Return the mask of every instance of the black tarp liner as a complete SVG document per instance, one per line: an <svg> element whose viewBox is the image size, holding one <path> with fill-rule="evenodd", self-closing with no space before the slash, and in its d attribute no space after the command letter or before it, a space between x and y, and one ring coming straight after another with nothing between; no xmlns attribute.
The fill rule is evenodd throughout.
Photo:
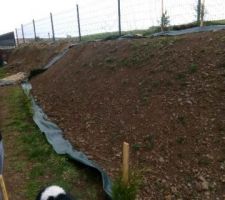
<svg viewBox="0 0 225 200"><path fill-rule="evenodd" d="M48 142L52 145L53 148L57 154L66 155L67 155L74 160L87 166L93 169L98 171L101 174L103 186L103 189L109 198L111 198L112 194L112 183L108 175L102 169L98 164L91 160L89 160L85 154L73 148L73 147L69 141L63 138L63 131L55 124L51 122L41 108L34 99L30 93L30 92L32 88L31 84L28 82L22 83L22 87L26 95L31 98L33 114L33 119L35 123L38 127L42 133L44 133L46 137ZM29 79L44 72L49 68L59 61L60 59L64 57L69 50L71 48L77 45L71 45L53 58L50 62L45 65L37 74L32 76L30 75Z"/></svg>
<svg viewBox="0 0 225 200"><path fill-rule="evenodd" d="M69 51L69 49L73 47L75 45L70 45L72 46L68 46L70 47L65 49L64 50L53 58L48 64L43 67L44 70L48 69L50 67L56 63L62 58L66 55L65 54Z"/></svg>
<svg viewBox="0 0 225 200"><path fill-rule="evenodd" d="M153 36L175 36L187 34L193 33L204 32L217 31L221 30L225 30L225 25L213 25L209 26L197 27L181 30L175 31L171 31L161 32L153 34Z"/></svg>
<svg viewBox="0 0 225 200"><path fill-rule="evenodd" d="M10 32L2 35L0 35L0 46L5 47L15 47L16 45L15 39L14 32Z"/></svg>
<svg viewBox="0 0 225 200"><path fill-rule="evenodd" d="M48 142L50 143L57 154L67 155L74 160L94 169L98 171L101 175L103 184L103 188L109 198L111 197L112 191L111 192L112 185L111 181L107 174L103 171L101 167L93 161L88 159L86 155L83 153L77 150L75 150L69 141L63 138L63 131L55 124L50 121L47 116L43 111L40 106L36 103L34 99L30 94L31 89L32 87L30 83L27 82L22 84L22 87L25 93L31 98L33 114L33 119L36 124L39 128L41 132L45 134L46 137Z"/></svg>

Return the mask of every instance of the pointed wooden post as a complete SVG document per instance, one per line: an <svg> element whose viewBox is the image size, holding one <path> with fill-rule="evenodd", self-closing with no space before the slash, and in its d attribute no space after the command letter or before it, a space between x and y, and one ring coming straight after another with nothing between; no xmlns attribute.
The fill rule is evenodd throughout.
<svg viewBox="0 0 225 200"><path fill-rule="evenodd" d="M123 172L122 176L122 180L125 185L128 185L129 181L129 144L125 142L123 144L123 161L122 174Z"/></svg>
<svg viewBox="0 0 225 200"><path fill-rule="evenodd" d="M2 175L0 175L0 184L3 195L3 199L5 200L9 200L6 188L4 180Z"/></svg>

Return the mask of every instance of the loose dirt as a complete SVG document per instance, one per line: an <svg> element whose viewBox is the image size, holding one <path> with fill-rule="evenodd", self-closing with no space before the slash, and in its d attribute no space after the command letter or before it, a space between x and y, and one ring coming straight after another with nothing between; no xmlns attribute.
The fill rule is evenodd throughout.
<svg viewBox="0 0 225 200"><path fill-rule="evenodd" d="M42 69L48 62L51 59L69 45L68 44L68 43L63 42L59 43L52 44L39 43L33 44L26 44L20 47L15 49L8 55L8 59L7 59L9 64L7 65L8 73L13 74L19 72L31 73L30 72L31 70L40 69Z"/></svg>
<svg viewBox="0 0 225 200"><path fill-rule="evenodd" d="M220 32L195 34L185 36L99 42L90 43L76 46L60 61L43 74L38 76L32 80L33 93L50 118L58 124L64 131L65 135L76 147L86 153L103 167L112 178L116 177L120 171L122 142L127 141L131 146L131 167L142 172L142 184L139 195L139 199L223 199L225 194L225 73L225 31ZM33 64L34 55L30 54L31 49L27 49L26 59Z"/></svg>

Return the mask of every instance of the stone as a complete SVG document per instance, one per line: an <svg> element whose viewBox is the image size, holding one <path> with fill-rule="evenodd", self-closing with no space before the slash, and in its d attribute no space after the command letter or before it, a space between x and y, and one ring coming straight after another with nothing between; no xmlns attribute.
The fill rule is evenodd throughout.
<svg viewBox="0 0 225 200"><path fill-rule="evenodd" d="M201 183L203 191L204 190L208 190L209 188L209 183L206 181Z"/></svg>
<svg viewBox="0 0 225 200"><path fill-rule="evenodd" d="M171 190L173 194L177 194L177 192L178 192L176 187L172 186L171 189Z"/></svg>
<svg viewBox="0 0 225 200"><path fill-rule="evenodd" d="M225 183L225 175L223 175L220 180L222 183Z"/></svg>
<svg viewBox="0 0 225 200"><path fill-rule="evenodd" d="M201 182L201 189L204 190L204 191L209 189L209 184L206 179L202 176L199 176L198 178Z"/></svg>
<svg viewBox="0 0 225 200"><path fill-rule="evenodd" d="M172 195L166 195L165 198L165 200L172 200Z"/></svg>
<svg viewBox="0 0 225 200"><path fill-rule="evenodd" d="M164 162L166 161L162 158L164 157L160 157L159 160L162 164Z"/></svg>

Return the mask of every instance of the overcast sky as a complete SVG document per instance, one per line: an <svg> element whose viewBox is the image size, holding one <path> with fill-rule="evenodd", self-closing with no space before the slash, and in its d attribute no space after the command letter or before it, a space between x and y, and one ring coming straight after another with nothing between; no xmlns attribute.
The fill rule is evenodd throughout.
<svg viewBox="0 0 225 200"><path fill-rule="evenodd" d="M13 30L21 24L23 23L27 23L33 19L37 19L42 18L48 16L50 12L62 12L60 11L71 9L71 7L75 7L77 1L73 0L20 0L0 0L1 4L0 5L1 9L0 14L0 20L1 24L0 29L0 33L9 32L7 31Z"/></svg>
<svg viewBox="0 0 225 200"><path fill-rule="evenodd" d="M20 25L30 23L34 19L39 20L37 19L48 18L51 11L53 15L64 11L71 10L63 16L58 15L54 18L54 22L60 31L64 33L68 29L63 26L67 24L69 28L73 29L76 24L72 24L76 16L75 7L77 3L80 5L81 19L83 34L108 31L113 30L117 28L117 0L59 0L1 0L1 5L0 20L1 24L0 29L0 34L15 30L15 28L20 28ZM134 29L147 28L153 25L157 25L160 17L161 8L160 4L161 0L121 0L122 26L124 30ZM194 8L197 0L165 0L165 6L170 16L172 23L176 24L194 21L195 17ZM207 8L207 19L225 19L225 0L205 0ZM32 34L32 26L27 27L27 34ZM40 23L40 27L44 27L41 20ZM70 34L69 30L66 34ZM42 30L46 28L42 28Z"/></svg>

